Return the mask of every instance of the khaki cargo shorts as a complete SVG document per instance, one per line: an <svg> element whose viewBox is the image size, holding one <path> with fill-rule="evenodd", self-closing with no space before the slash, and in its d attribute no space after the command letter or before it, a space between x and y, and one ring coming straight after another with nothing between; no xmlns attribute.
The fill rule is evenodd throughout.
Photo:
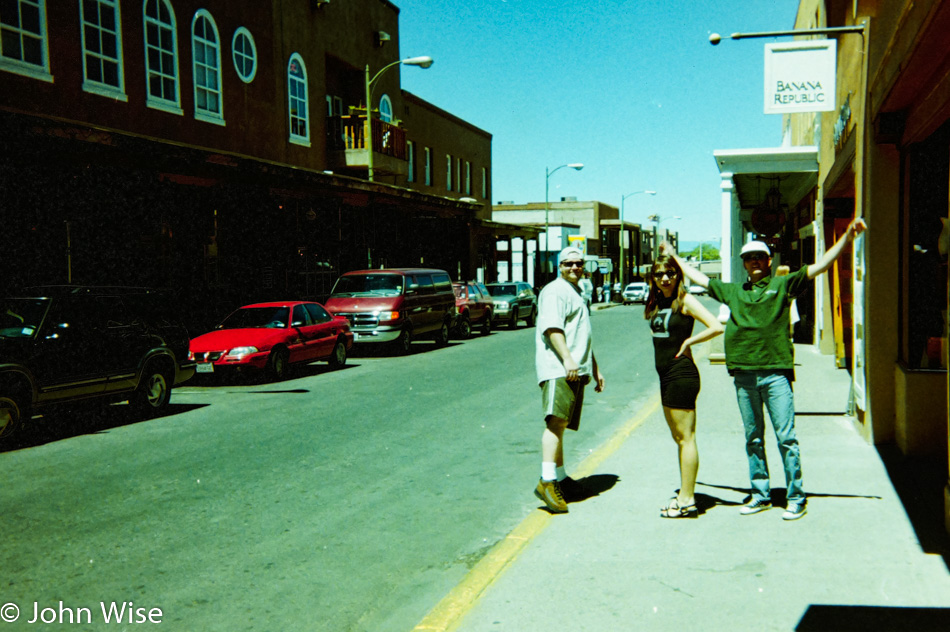
<svg viewBox="0 0 950 632"><path fill-rule="evenodd" d="M550 416L568 420L567 428L575 431L579 428L579 424L585 388L586 384L590 382L590 376L582 376L579 380L570 382L565 378L558 378L541 383L542 395L542 406L545 422Z"/></svg>

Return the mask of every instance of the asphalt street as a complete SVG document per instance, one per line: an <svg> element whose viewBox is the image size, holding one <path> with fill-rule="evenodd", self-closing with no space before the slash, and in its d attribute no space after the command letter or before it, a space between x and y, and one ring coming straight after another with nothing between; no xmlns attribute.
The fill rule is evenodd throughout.
<svg viewBox="0 0 950 632"><path fill-rule="evenodd" d="M5 481L0 493L3 536L0 540L0 603L15 603L23 616L5 629L29 629L35 607L58 620L91 612L91 629L110 629L99 610L114 602L145 611L160 608L163 630L410 630L501 540L539 505L531 493L539 474L539 393L533 367L535 329L523 326L439 348L420 341L407 357L359 351L340 372L310 364L279 384L234 380L189 383L173 393L170 415L152 420L129 419L123 405L62 411L0 453ZM581 430L567 438L568 467L591 454L656 397L652 350L640 305L594 312L595 350L608 382L604 394L588 394Z"/></svg>

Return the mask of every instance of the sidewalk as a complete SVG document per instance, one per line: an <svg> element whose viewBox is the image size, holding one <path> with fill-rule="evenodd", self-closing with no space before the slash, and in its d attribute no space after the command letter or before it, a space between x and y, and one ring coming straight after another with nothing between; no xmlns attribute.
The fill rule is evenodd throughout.
<svg viewBox="0 0 950 632"><path fill-rule="evenodd" d="M796 425L801 446L808 515L797 521L783 522L780 507L750 517L737 513L749 490L743 435L732 382L724 367L701 360L702 391L698 403L698 439L701 461L696 495L702 512L697 520L661 520L659 510L679 485L676 450L659 407L585 479L603 492L571 507L568 515L551 516L541 510L524 521L542 524L512 550L511 557L445 628L465 632L557 630L604 632L640 630L950 630L950 576L944 556L924 553L877 450L859 436L844 413L848 404L849 375L809 346L796 346ZM767 444L775 504L784 505L784 475L770 427ZM506 541L496 547L502 556Z"/></svg>

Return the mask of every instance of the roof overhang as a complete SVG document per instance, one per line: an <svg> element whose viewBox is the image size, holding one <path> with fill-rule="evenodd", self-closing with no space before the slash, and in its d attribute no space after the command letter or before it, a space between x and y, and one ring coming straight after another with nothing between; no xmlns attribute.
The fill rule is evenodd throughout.
<svg viewBox="0 0 950 632"><path fill-rule="evenodd" d="M714 150L714 156L721 175L730 174L735 188L734 193L742 210L751 210L763 202L766 194L773 185L777 185L783 201L792 206L796 204L810 191L816 186L818 173L817 148L813 145L792 147L726 150Z"/></svg>

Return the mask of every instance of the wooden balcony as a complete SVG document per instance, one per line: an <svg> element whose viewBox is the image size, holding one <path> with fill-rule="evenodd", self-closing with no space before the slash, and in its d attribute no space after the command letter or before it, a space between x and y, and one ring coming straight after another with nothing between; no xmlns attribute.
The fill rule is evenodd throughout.
<svg viewBox="0 0 950 632"><path fill-rule="evenodd" d="M355 172L368 170L368 156L365 134L365 116L351 116L327 117L327 163L329 169L340 172ZM374 118L371 122L372 126L372 144L374 171L377 175L406 175L408 171L408 156L405 130L395 125Z"/></svg>

